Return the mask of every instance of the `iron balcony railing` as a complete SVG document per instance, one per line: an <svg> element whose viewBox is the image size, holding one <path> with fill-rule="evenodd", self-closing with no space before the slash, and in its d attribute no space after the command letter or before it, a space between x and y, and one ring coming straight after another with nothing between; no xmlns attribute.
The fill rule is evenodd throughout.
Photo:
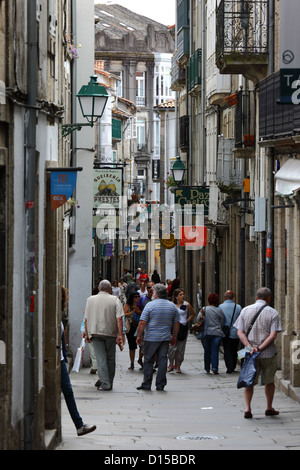
<svg viewBox="0 0 300 470"><path fill-rule="evenodd" d="M269 0L221 0L220 4L217 10L216 27L217 38L216 49L216 56L217 62L222 56L235 54L240 55L260 55L268 53L268 16Z"/></svg>
<svg viewBox="0 0 300 470"><path fill-rule="evenodd" d="M238 148L254 147L255 143L255 125L256 105L255 92L254 90L248 91L244 90L240 90L237 94L238 103L236 107L235 118L235 146Z"/></svg>

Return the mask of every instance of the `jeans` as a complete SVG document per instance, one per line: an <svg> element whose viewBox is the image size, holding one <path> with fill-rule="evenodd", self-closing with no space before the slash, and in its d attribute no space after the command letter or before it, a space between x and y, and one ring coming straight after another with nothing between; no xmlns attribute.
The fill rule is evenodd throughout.
<svg viewBox="0 0 300 470"><path fill-rule="evenodd" d="M205 369L208 373L210 370L210 366L213 371L218 371L219 359L219 351L220 345L222 341L222 337L220 336L210 335L206 335L202 340L202 344L204 348L204 357Z"/></svg>
<svg viewBox="0 0 300 470"><path fill-rule="evenodd" d="M61 386L62 392L64 396L68 410L77 430L83 426L83 422L81 417L79 414L75 400L71 383L65 360L61 361Z"/></svg>
<svg viewBox="0 0 300 470"><path fill-rule="evenodd" d="M167 368L168 357L169 341L156 342L144 341L144 345L143 349L144 355L144 363L143 370L144 376L142 384L142 387L146 389L151 389L152 380L153 376L153 371L154 359L156 353L157 357L158 366L156 378L156 389L163 390L167 382L166 376Z"/></svg>
<svg viewBox="0 0 300 470"><path fill-rule="evenodd" d="M102 336L100 337L93 337L92 342L93 340L94 349L97 361L98 369L98 375L100 379L102 389L110 390L113 386L113 382L115 374L116 350L116 337Z"/></svg>

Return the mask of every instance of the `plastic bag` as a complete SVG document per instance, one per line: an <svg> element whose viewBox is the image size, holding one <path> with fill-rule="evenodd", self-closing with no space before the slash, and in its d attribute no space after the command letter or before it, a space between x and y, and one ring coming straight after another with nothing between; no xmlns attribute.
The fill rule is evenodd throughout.
<svg viewBox="0 0 300 470"><path fill-rule="evenodd" d="M75 358L74 363L72 370L73 371L78 373L80 369L82 361L84 349L85 349L85 338L82 338L81 344L79 348L77 350Z"/></svg>
<svg viewBox="0 0 300 470"><path fill-rule="evenodd" d="M241 369L239 378L237 384L237 389L241 388L246 387L244 388L252 387L256 376L257 369L256 364L256 360L257 358L260 354L260 352L254 353L251 355L248 351L245 356L245 359Z"/></svg>

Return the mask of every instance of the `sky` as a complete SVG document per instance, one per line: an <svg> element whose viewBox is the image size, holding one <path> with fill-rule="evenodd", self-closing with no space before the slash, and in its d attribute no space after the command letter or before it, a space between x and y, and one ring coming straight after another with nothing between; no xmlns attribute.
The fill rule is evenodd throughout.
<svg viewBox="0 0 300 470"><path fill-rule="evenodd" d="M108 4L118 4L123 6L136 13L141 14L149 18L167 26L175 24L175 0L94 0L95 5L101 3Z"/></svg>

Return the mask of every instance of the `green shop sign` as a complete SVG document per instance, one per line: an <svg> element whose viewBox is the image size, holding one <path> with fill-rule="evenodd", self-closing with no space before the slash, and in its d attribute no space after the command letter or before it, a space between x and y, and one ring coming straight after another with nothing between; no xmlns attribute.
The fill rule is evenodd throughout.
<svg viewBox="0 0 300 470"><path fill-rule="evenodd" d="M204 205L204 215L209 215L209 187L193 186L182 186L184 187L175 188L174 194L175 196L175 204L180 205L183 209L185 206L185 210L190 209L192 214L196 214L196 205Z"/></svg>

